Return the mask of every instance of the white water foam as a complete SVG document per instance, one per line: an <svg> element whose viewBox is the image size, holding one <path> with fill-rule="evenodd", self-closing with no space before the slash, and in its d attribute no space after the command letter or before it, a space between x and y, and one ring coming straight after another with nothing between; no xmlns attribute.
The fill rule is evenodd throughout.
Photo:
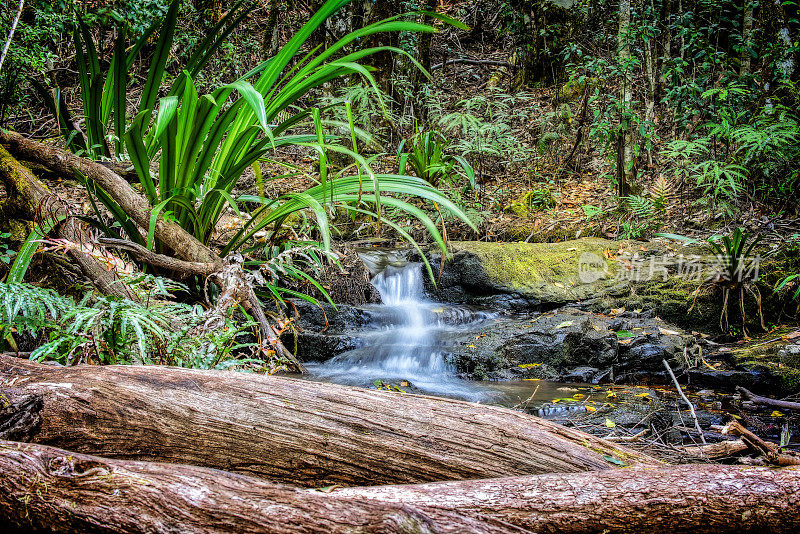
<svg viewBox="0 0 800 534"><path fill-rule="evenodd" d="M487 394L485 389L456 378L453 367L446 362L444 357L450 337L472 324L476 324L491 318L493 314L463 308L446 306L425 298L421 263L410 263L401 267L389 266L374 277L372 283L380 292L383 303L371 309L380 318L371 330L357 332L361 347L341 354L324 363L309 365L309 371L315 376L335 382L356 385L367 385L376 380L393 381L408 381L421 390L429 393L457 397L475 401L485 399Z"/></svg>

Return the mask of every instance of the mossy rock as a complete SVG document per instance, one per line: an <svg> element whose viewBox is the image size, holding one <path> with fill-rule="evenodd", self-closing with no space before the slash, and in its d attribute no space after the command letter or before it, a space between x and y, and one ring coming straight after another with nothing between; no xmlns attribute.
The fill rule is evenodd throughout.
<svg viewBox="0 0 800 534"><path fill-rule="evenodd" d="M521 196L518 200L508 205L504 210L504 212L513 214L522 217L528 217L532 212L541 211L554 207L556 204L555 199L551 191L546 188L539 188L530 191Z"/></svg>
<svg viewBox="0 0 800 534"><path fill-rule="evenodd" d="M564 303L590 298L613 286L617 263L604 259L605 250L614 245L608 240L593 237L558 243L509 243L451 242L452 261L447 264L439 286L462 286L478 294L489 294L494 292L517 293L527 298L549 303Z"/></svg>
<svg viewBox="0 0 800 534"><path fill-rule="evenodd" d="M778 393L785 394L800 392L800 352L792 345L787 343L782 337L794 331L794 327L777 330L753 339L743 346L736 348L729 353L729 358L734 365L744 369L759 367L766 369L774 376L779 378L781 389Z"/></svg>

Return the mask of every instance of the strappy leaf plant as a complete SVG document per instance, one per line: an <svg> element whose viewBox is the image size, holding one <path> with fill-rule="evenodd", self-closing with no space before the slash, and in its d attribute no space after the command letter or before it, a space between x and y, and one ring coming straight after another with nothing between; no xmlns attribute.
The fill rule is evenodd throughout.
<svg viewBox="0 0 800 534"><path fill-rule="evenodd" d="M153 22L129 48L127 43L128 27L121 23L116 26L113 53L108 67L101 64L101 52L81 15L76 13L73 35L80 86L83 126L71 114L64 102L60 88L51 93L40 81L32 80L34 86L57 121L62 135L72 152L94 159L123 157L123 135L126 130L129 76L135 61L153 38L158 35L146 80L139 98L138 112L152 113L167 67L176 27L181 0L173 0L165 16ZM190 77L196 76L239 23L252 9L241 0L233 4L228 12L186 59L184 66ZM182 89L182 80L171 89L176 92ZM113 138L113 151L107 142Z"/></svg>
<svg viewBox="0 0 800 534"><path fill-rule="evenodd" d="M762 328L766 329L764 323L761 307L761 295L754 283L758 278L758 260L751 256L753 250L762 238L746 232L742 228L738 228L729 236L724 236L718 240L711 238L707 241L709 249L714 253L719 269L712 282L722 285L723 293L722 313L720 319L720 326L723 331L730 331L728 316L729 302L731 294L737 296L742 320L743 333L746 335L745 325L746 317L744 299L746 289L756 298Z"/></svg>
<svg viewBox="0 0 800 534"><path fill-rule="evenodd" d="M449 181L459 174L467 179L471 187L475 188L476 184L474 171L472 167L463 156L448 153L450 142L438 131L424 131L418 128L416 133L409 143L409 150L404 153L405 141L401 142L398 152L399 174L405 174L409 166L416 176L437 187L443 181Z"/></svg>
<svg viewBox="0 0 800 534"><path fill-rule="evenodd" d="M177 78L182 90L161 99L152 126L146 109L138 114L125 136L125 143L146 195L153 207L147 245L152 245L152 229L157 214L167 214L207 244L225 207L230 206L237 210L241 200L261 204L245 226L221 250L223 256L240 248L258 232L270 224L278 227L295 211L308 211L314 213L325 248L329 243L327 213L329 205L346 203L345 209L373 211L380 220L381 204L391 205L422 221L437 242L444 246L441 236L424 212L412 204L386 195L411 195L446 206L456 214L462 214L453 203L423 180L402 176L374 174L360 155L335 143L322 129L323 110L298 104L310 91L342 76L359 76L378 90L369 68L358 62L377 52L407 53L389 46L349 50L357 42L374 33L404 31L434 31L431 27L393 17L354 31L323 50L315 49L303 55L300 51L313 32L332 14L350 0L328 0L277 54L240 79L207 95L198 96L189 71ZM245 170L287 144L307 146L320 154L319 184L308 190L273 199L250 196L233 199L233 190ZM331 151L343 152L356 162L359 176L329 176L325 154ZM159 174L157 182L149 173L153 162L158 162ZM303 127L307 133L296 133ZM235 96L233 104L225 104Z"/></svg>

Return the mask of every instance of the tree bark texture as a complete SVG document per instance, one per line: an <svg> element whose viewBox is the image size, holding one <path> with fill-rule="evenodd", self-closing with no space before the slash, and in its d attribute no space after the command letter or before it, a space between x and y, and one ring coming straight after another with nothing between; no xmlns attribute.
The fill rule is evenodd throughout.
<svg viewBox="0 0 800 534"><path fill-rule="evenodd" d="M622 463L658 465L657 460L573 429L512 410L451 400L243 373L132 366L95 366L53 367L14 358L0 357L0 390L11 387L43 397L42 424L32 441L79 452L115 458L183 463L216 468L305 486L409 483L532 474L609 469Z"/></svg>
<svg viewBox="0 0 800 534"><path fill-rule="evenodd" d="M0 133L0 144L5 145L9 152L18 158L36 162L64 176L71 177L78 171L101 187L114 199L131 219L144 229L149 227L151 207L148 201L140 195L121 177L105 166L87 159L79 157L65 150L26 139L17 133ZM174 222L167 221L159 214L154 231L155 238L173 250L178 257L188 261L223 265L219 256Z"/></svg>
<svg viewBox="0 0 800 534"><path fill-rule="evenodd" d="M568 533L581 534L607 532L694 534L715 533L794 533L800 530L800 468L770 468L696 464L658 468L646 467L585 473L557 474L399 486L338 489L332 495L401 503L417 508L435 518L438 511L456 512L471 517L494 517L537 533Z"/></svg>
<svg viewBox="0 0 800 534"><path fill-rule="evenodd" d="M20 210L26 218L36 221L41 220L64 220L58 227L59 237L75 243L82 243L87 239L77 220L71 218L67 206L47 189L30 170L21 164L0 145L0 180L14 193L16 208ZM84 274L102 294L136 299L136 297L119 278L116 274L93 257L73 249L69 254Z"/></svg>
<svg viewBox="0 0 800 534"><path fill-rule="evenodd" d="M310 492L253 478L201 467L104 459L39 445L0 441L0 524L26 530L82 534L86 532L192 534L228 532L243 533L455 533L511 533L519 530L495 520L463 517L451 512L439 512L436 520L417 510L402 504L346 499L319 492Z"/></svg>

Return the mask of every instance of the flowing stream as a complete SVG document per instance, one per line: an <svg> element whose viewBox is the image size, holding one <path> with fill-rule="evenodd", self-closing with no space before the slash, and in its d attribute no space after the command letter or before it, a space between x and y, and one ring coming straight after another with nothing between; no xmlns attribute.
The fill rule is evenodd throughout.
<svg viewBox="0 0 800 534"><path fill-rule="evenodd" d="M389 265L373 278L372 284L380 291L383 304L368 306L372 319L367 326L351 334L359 340L359 347L339 355L323 363L311 363L307 368L317 378L345 384L367 386L379 380L392 383L407 382L423 392L466 399L474 401L489 400L495 396L491 389L476 383L457 379L453 369L446 361L447 350L455 343L456 334L494 320L498 314L463 306L447 305L432 301L425 297L422 267L419 263Z"/></svg>

